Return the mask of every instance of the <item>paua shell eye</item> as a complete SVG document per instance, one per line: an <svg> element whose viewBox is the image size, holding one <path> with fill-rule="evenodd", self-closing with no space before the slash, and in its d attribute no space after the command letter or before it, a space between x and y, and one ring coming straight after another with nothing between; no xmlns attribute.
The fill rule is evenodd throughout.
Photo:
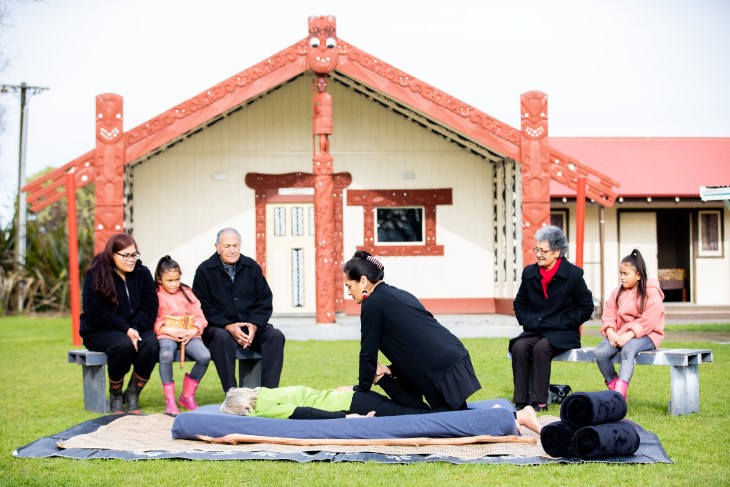
<svg viewBox="0 0 730 487"><path fill-rule="evenodd" d="M320 42L319 38L315 37L314 37L310 39L310 46L314 48L315 48L319 47L320 43Z"/></svg>
<svg viewBox="0 0 730 487"><path fill-rule="evenodd" d="M330 37L331 38L327 38L326 43L326 47L331 49L335 47L336 47L336 41L335 39Z"/></svg>

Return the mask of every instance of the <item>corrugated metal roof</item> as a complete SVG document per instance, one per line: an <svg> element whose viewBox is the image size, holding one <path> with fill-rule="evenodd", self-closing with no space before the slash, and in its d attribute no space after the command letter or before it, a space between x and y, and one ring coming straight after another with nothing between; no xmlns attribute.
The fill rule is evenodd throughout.
<svg viewBox="0 0 730 487"><path fill-rule="evenodd" d="M559 150L567 153L589 166L620 182L619 195L625 198L638 197L700 197L700 186L730 186L730 138L602 138L598 137L576 138L550 137L550 144ZM574 197L576 192L552 180L550 189L551 197Z"/></svg>

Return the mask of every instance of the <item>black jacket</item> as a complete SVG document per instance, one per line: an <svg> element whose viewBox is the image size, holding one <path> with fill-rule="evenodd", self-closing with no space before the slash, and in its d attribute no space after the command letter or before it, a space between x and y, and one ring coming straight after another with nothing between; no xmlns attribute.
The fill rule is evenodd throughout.
<svg viewBox="0 0 730 487"><path fill-rule="evenodd" d="M521 284L513 304L516 317L524 332L510 341L509 350L514 341L524 336L540 335L546 337L553 347L563 350L580 347L580 336L579 327L590 318L594 310L592 295L583 278L583 270L563 258L559 268L548 287L548 300L544 296L538 264L527 265L523 270Z"/></svg>
<svg viewBox="0 0 730 487"><path fill-rule="evenodd" d="M87 273L84 280L82 295L83 309L80 319L80 336L85 337L97 331L108 330L116 330L125 333L132 327L139 332L147 331L152 329L158 312L158 299L155 284L149 269L138 260L133 271L126 274L126 281L114 272L114 281L116 289L118 305L115 306L107 302L93 289L92 284L93 275L97 270Z"/></svg>
<svg viewBox="0 0 730 487"><path fill-rule="evenodd" d="M458 408L467 398L481 387L472 367L468 352L461 341L435 319L416 297L405 291L381 282L362 303L361 314L361 342L359 366L359 383L355 387L356 391L364 392L370 390L375 375L379 350L391 363L391 371L394 376L404 376L419 389L429 402L440 396L454 409Z"/></svg>
<svg viewBox="0 0 730 487"><path fill-rule="evenodd" d="M193 283L193 292L200 301L202 309L209 326L224 327L229 324L239 322L246 322L255 324L260 328L267 326L273 310L272 304L273 296L261 268L256 261L248 257L241 255L236 265L235 278L233 283L225 270L219 255L216 253L199 265L196 271Z"/></svg>

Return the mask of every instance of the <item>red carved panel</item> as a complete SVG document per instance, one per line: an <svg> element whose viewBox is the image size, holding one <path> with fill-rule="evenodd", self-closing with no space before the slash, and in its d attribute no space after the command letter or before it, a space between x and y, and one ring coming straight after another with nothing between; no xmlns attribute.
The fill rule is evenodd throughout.
<svg viewBox="0 0 730 487"><path fill-rule="evenodd" d="M351 206L362 206L364 212L363 245L357 247L358 250L365 250L374 255L385 256L439 256L444 255L444 246L436 244L436 206L441 205L452 205L452 189L441 189L353 190L349 190L347 196L347 204ZM425 213L425 245L375 245L375 208L380 207L398 207L401 206L423 206Z"/></svg>
<svg viewBox="0 0 730 487"><path fill-rule="evenodd" d="M94 248L97 253L102 251L109 238L114 234L124 231L124 155L125 147L123 133L123 104L122 97L114 94L103 94L96 97L96 144L94 168L95 193Z"/></svg>
<svg viewBox="0 0 730 487"><path fill-rule="evenodd" d="M549 156L547 95L540 92L534 91L525 93L521 97L521 110L522 130L521 139L522 161L521 167L522 189L523 236L522 240L523 260L524 265L537 261L532 250L535 246L534 235L538 229L550 223L550 198L549 189L550 177Z"/></svg>

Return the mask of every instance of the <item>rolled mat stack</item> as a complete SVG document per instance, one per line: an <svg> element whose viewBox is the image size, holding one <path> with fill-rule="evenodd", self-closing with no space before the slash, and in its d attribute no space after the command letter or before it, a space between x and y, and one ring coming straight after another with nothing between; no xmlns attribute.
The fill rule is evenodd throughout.
<svg viewBox="0 0 730 487"><path fill-rule="evenodd" d="M584 459L633 455L640 446L640 438L636 429L629 421L623 420L627 412L627 403L620 393L613 391L601 391L599 392L575 392L567 396L561 405L560 416L561 420L544 426L541 431L541 441L544 451L554 457L580 458Z"/></svg>

